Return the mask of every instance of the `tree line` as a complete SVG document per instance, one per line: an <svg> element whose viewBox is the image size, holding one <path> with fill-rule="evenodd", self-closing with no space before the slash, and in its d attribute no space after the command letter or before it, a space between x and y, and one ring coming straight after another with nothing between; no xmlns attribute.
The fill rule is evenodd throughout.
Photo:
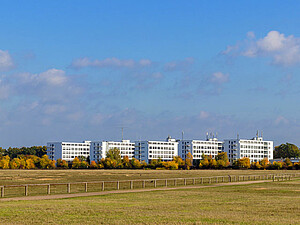
<svg viewBox="0 0 300 225"><path fill-rule="evenodd" d="M31 146L33 147L12 148L4 149L0 148L0 169L69 169L118 169L167 169L171 170L186 169L224 169L228 168L239 169L300 169L300 163L292 163L288 156L278 162L274 161L272 164L266 159L256 162L250 163L250 159L245 157L237 160L230 165L226 152L221 152L214 158L210 155L202 155L202 160L194 160L192 154L188 153L185 160L178 156L174 157L172 161L163 161L160 159L153 159L148 164L144 161L141 162L134 158L131 159L127 156L121 158L120 152L117 148L111 149L107 152L106 157L97 162L93 161L90 162L89 158L79 157L75 157L73 161L68 162L59 158L57 161L49 159L46 153L46 146ZM287 143L275 147L274 155L289 156L298 157L299 150L298 147L292 144Z"/></svg>

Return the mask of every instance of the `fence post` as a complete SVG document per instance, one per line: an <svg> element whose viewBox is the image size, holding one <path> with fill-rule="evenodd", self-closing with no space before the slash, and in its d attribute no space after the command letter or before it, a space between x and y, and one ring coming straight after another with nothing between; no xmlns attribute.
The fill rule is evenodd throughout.
<svg viewBox="0 0 300 225"><path fill-rule="evenodd" d="M178 185L176 183L177 181L175 177L174 182L174 186Z"/></svg>
<svg viewBox="0 0 300 225"><path fill-rule="evenodd" d="M203 178L201 176L201 184L203 184Z"/></svg>
<svg viewBox="0 0 300 225"><path fill-rule="evenodd" d="M71 184L69 182L67 185L67 192L70 193L71 191Z"/></svg>
<svg viewBox="0 0 300 225"><path fill-rule="evenodd" d="M154 186L156 189L156 180L154 180Z"/></svg>
<svg viewBox="0 0 300 225"><path fill-rule="evenodd" d="M105 189L105 182L103 180L102 185L102 191L106 190Z"/></svg>
<svg viewBox="0 0 300 225"><path fill-rule="evenodd" d="M222 176L222 183L224 183L224 176Z"/></svg>
<svg viewBox="0 0 300 225"><path fill-rule="evenodd" d="M142 187L145 188L145 180L143 180Z"/></svg>
<svg viewBox="0 0 300 225"><path fill-rule="evenodd" d="M211 184L211 178L209 178L209 184Z"/></svg>
<svg viewBox="0 0 300 225"><path fill-rule="evenodd" d="M275 180L275 175L273 175L273 183Z"/></svg>
<svg viewBox="0 0 300 225"><path fill-rule="evenodd" d="M186 185L186 179L184 179L184 185Z"/></svg>
<svg viewBox="0 0 300 225"><path fill-rule="evenodd" d="M88 190L88 183L86 181L85 186L85 192L89 191Z"/></svg>
<svg viewBox="0 0 300 225"><path fill-rule="evenodd" d="M165 185L167 188L167 178L165 181Z"/></svg>
<svg viewBox="0 0 300 225"><path fill-rule="evenodd" d="M121 189L120 188L119 181L117 181L117 190Z"/></svg>
<svg viewBox="0 0 300 225"><path fill-rule="evenodd" d="M47 194L50 195L51 194L50 183L47 187Z"/></svg>
<svg viewBox="0 0 300 225"><path fill-rule="evenodd" d="M1 189L1 196L3 199L4 195L4 186L2 186Z"/></svg>
<svg viewBox="0 0 300 225"><path fill-rule="evenodd" d="M28 185L25 185L25 196L28 196Z"/></svg>
<svg viewBox="0 0 300 225"><path fill-rule="evenodd" d="M130 189L133 189L133 181L130 181Z"/></svg>

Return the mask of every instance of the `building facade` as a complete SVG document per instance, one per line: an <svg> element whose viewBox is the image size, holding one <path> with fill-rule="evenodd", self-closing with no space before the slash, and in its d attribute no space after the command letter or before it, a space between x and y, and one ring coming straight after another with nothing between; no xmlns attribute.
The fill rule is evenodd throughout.
<svg viewBox="0 0 300 225"><path fill-rule="evenodd" d="M217 140L219 139L216 138L208 138L205 140L180 140L179 142L178 151L178 155L183 159L185 159L188 152L192 154L194 160L198 160L202 159L202 155L211 155L213 159L214 158L216 157L218 153L222 152L222 146L223 142Z"/></svg>
<svg viewBox="0 0 300 225"><path fill-rule="evenodd" d="M120 150L120 154L123 159L124 156L128 156L130 160L131 159L134 157L135 143L130 142L130 140L122 140L121 142L111 141L99 141L91 142L90 149L90 160L96 162L102 159L102 158L106 158L106 152L111 149L117 148Z"/></svg>
<svg viewBox="0 0 300 225"><path fill-rule="evenodd" d="M227 153L229 160L230 163L232 163L238 159L245 157L249 158L251 163L252 162L258 162L266 157L268 160L273 159L273 141L265 141L262 136L259 137L257 133L257 136L252 139L241 139L238 137L235 139L230 139L224 140L223 147L223 151Z"/></svg>
<svg viewBox="0 0 300 225"><path fill-rule="evenodd" d="M178 156L178 142L170 137L169 137L164 141L136 141L135 144L135 153L134 157L139 160L148 163L153 159L160 159L163 161L172 161L174 156Z"/></svg>
<svg viewBox="0 0 300 225"><path fill-rule="evenodd" d="M67 161L72 161L76 157L85 157L85 158L89 157L90 153L90 141L85 141L81 142L48 142L47 145L47 154L49 158L49 159L54 160L61 159Z"/></svg>

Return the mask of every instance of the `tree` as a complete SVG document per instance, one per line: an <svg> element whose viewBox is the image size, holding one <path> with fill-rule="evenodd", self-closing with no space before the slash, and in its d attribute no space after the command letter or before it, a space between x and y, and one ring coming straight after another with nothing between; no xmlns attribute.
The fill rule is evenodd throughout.
<svg viewBox="0 0 300 225"><path fill-rule="evenodd" d="M59 168L68 169L69 167L68 168L68 164L65 160L59 159L57 161L57 168Z"/></svg>
<svg viewBox="0 0 300 225"><path fill-rule="evenodd" d="M173 158L173 162L174 161L178 164L178 168L181 169L183 169L185 166L185 160L184 162L180 156L174 156Z"/></svg>
<svg viewBox="0 0 300 225"><path fill-rule="evenodd" d="M282 169L283 165L283 162L279 161L279 162L274 161L271 167L272 169L276 169L277 170Z"/></svg>
<svg viewBox="0 0 300 225"><path fill-rule="evenodd" d="M3 169L9 169L10 161L10 157L8 156L4 156L0 161L0 168Z"/></svg>
<svg viewBox="0 0 300 225"><path fill-rule="evenodd" d="M252 162L251 165L251 169L261 169L262 167L259 162Z"/></svg>
<svg viewBox="0 0 300 225"><path fill-rule="evenodd" d="M118 163L117 164L121 163L121 157L120 150L117 148L112 148L114 149L109 149L106 153L106 158L111 158L109 159L114 160Z"/></svg>
<svg viewBox="0 0 300 225"><path fill-rule="evenodd" d="M293 164L289 158L287 158L284 160L285 168L288 169L293 169Z"/></svg>
<svg viewBox="0 0 300 225"><path fill-rule="evenodd" d="M218 153L218 154L215 159L216 159L217 163L217 168L220 168L221 169L229 166L230 163L229 162L228 157L226 152L220 152L222 153Z"/></svg>
<svg viewBox="0 0 300 225"><path fill-rule="evenodd" d="M26 164L25 168L28 169L34 169L35 167L34 161L30 158L28 158L27 160L26 158L26 162L25 160Z"/></svg>
<svg viewBox="0 0 300 225"><path fill-rule="evenodd" d="M209 168L211 157L210 158L206 155L202 154L202 160L200 160L199 168L201 168L205 169Z"/></svg>
<svg viewBox="0 0 300 225"><path fill-rule="evenodd" d="M189 151L186 155L185 163L185 167L188 171L193 165L193 157L191 153Z"/></svg>
<svg viewBox="0 0 300 225"><path fill-rule="evenodd" d="M265 158L261 160L260 163L260 164L263 169L267 169L269 167L270 163L268 159L266 158Z"/></svg>
<svg viewBox="0 0 300 225"><path fill-rule="evenodd" d="M134 158L132 158L131 162L130 160L131 166L132 168L136 169L140 169L142 165L141 165L140 161Z"/></svg>
<svg viewBox="0 0 300 225"><path fill-rule="evenodd" d="M178 164L174 161L168 161L163 163L165 168L171 170L177 170L178 168Z"/></svg>
<svg viewBox="0 0 300 225"><path fill-rule="evenodd" d="M123 157L122 162L123 168L128 169L132 167L128 156L127 155Z"/></svg>
<svg viewBox="0 0 300 225"><path fill-rule="evenodd" d="M73 160L72 164L72 168L75 169L79 169L81 165L80 159L77 157L76 156Z"/></svg>
<svg viewBox="0 0 300 225"><path fill-rule="evenodd" d="M250 168L251 164L250 166L250 159L246 157L243 157L243 158L236 160L233 164L234 167L237 168L247 169Z"/></svg>
<svg viewBox="0 0 300 225"><path fill-rule="evenodd" d="M299 158L300 156L300 152L299 148L295 145L290 143L285 143L287 144L281 144L280 146L276 146L275 149L274 154L274 158L284 158L282 159L289 158Z"/></svg>
<svg viewBox="0 0 300 225"><path fill-rule="evenodd" d="M90 166L91 169L97 169L98 167L97 163L95 161L91 161Z"/></svg>

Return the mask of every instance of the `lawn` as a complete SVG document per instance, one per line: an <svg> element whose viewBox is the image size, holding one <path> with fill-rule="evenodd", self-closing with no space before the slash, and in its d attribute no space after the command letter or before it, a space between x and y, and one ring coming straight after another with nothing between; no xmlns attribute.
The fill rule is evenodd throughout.
<svg viewBox="0 0 300 225"><path fill-rule="evenodd" d="M111 194L103 196L75 198L55 200L45 200L10 202L1 202L0 213L0 218L1 224L184 224L300 224L300 179L291 181L254 184L197 189L181 190L156 191L141 193Z"/></svg>

